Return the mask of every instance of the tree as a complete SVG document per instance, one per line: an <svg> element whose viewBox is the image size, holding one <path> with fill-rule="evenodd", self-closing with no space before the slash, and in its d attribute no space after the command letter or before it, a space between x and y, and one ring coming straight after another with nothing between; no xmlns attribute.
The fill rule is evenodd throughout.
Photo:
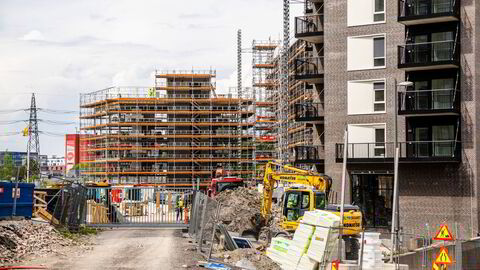
<svg viewBox="0 0 480 270"><path fill-rule="evenodd" d="M0 178L4 180L11 180L11 178L16 176L16 172L12 157L8 152L6 153L5 154L3 160L3 164L0 168Z"/></svg>

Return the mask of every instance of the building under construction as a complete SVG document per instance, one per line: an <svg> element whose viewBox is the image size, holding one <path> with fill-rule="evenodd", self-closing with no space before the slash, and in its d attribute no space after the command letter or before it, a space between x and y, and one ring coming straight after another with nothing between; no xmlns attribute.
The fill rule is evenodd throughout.
<svg viewBox="0 0 480 270"><path fill-rule="evenodd" d="M277 157L280 150L288 153L289 162L293 163L298 167L308 167L315 166L319 172L324 172L323 103L323 56L323 46L317 46L298 38L288 49L288 100L287 113L287 133L282 133L279 128L280 124L280 105L282 101L280 94L280 66L281 56L278 49L279 43L274 41L264 42L253 41L253 85L256 90L257 104L257 118L256 131L263 136L272 135L276 144L257 143L257 162L261 164L264 155L271 159ZM277 142L280 136L289 143L281 149ZM269 154L262 152L263 148L276 149ZM313 21L321 15L315 15ZM313 20L308 17L309 23ZM300 26L303 21L297 22Z"/></svg>
<svg viewBox="0 0 480 270"><path fill-rule="evenodd" d="M218 167L222 166L228 175L251 179L254 172L254 135L251 131L255 124L254 118L255 111L253 93L247 89L241 91L241 97L236 90L231 93L217 94L215 83L216 72L212 70L204 71L197 70L189 71L174 70L155 73L155 87L113 87L82 95L80 101L80 114L81 129L84 134L81 139L81 162L86 164L81 173L91 181L100 181L107 180L111 183L126 184L161 184L167 186L190 186L194 184L207 185Z"/></svg>
<svg viewBox="0 0 480 270"><path fill-rule="evenodd" d="M278 84L278 69L275 60L275 53L280 44L280 41L270 40L260 41L255 39L252 44L252 84L255 90L256 106L256 123L255 127L256 145L255 159L257 166L257 179L260 180L263 176L263 164L269 160L277 159L277 140L278 136L276 127L278 123L276 111L276 102L273 98L277 90Z"/></svg>

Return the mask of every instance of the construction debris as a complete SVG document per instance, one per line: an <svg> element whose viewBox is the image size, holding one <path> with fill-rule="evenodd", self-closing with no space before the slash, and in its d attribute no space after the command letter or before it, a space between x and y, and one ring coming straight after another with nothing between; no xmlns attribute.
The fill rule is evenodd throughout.
<svg viewBox="0 0 480 270"><path fill-rule="evenodd" d="M223 258L224 263L235 265L242 260L242 264L246 264L246 260L247 261L254 265L257 270L279 270L281 269L279 265L269 258L262 252L255 249L237 249L233 251L228 251L215 254L211 255L215 258Z"/></svg>
<svg viewBox="0 0 480 270"><path fill-rule="evenodd" d="M82 248L88 249L85 239L81 239L75 240L64 237L49 224L41 223L35 223L23 220L24 221L0 221L0 264L7 264L22 260L29 256L33 256L38 257L53 253L58 254L62 254L62 248L69 246L78 245Z"/></svg>
<svg viewBox="0 0 480 270"><path fill-rule="evenodd" d="M260 210L262 203L262 196L258 191L241 187L234 190L227 190L218 194L215 198L221 205L221 210L219 214L219 220L225 224L228 231L235 232L241 234L248 230L259 231L261 240L266 240L267 231L270 229L277 230L275 231L281 230L279 225L280 225L282 218L281 211L279 207L275 205L272 206L272 214L270 219L262 224L265 228L258 227L258 220L261 215Z"/></svg>

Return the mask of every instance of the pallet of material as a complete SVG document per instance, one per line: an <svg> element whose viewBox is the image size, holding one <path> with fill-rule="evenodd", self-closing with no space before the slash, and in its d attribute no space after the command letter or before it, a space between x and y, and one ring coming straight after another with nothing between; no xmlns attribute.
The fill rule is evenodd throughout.
<svg viewBox="0 0 480 270"><path fill-rule="evenodd" d="M92 200L88 200L90 201L87 201L88 209L88 213L90 213L90 223L95 224L104 224L109 223L108 216L108 208L102 205L103 204L98 204Z"/></svg>
<svg viewBox="0 0 480 270"><path fill-rule="evenodd" d="M38 216L37 213L39 209L42 209L46 211L48 202L47 204L46 200L47 192L39 191L34 191L34 203L33 216L36 217L40 217L42 216Z"/></svg>
<svg viewBox="0 0 480 270"><path fill-rule="evenodd" d="M46 209L42 208L38 208L35 213L36 216L41 218L45 220L50 222L55 225L59 225L59 221L49 213Z"/></svg>

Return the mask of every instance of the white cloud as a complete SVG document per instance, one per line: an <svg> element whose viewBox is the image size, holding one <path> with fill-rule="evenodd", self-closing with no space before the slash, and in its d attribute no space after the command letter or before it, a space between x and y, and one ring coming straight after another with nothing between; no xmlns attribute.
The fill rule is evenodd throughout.
<svg viewBox="0 0 480 270"><path fill-rule="evenodd" d="M20 39L26 41L41 41L45 40L44 36L43 35L40 31L36 30L33 30L29 32L21 37Z"/></svg>
<svg viewBox="0 0 480 270"><path fill-rule="evenodd" d="M279 38L282 30L282 2L277 0L203 0L168 1L148 0L137 1L123 0L85 0L81 1L33 0L1 0L0 5L0 58L2 62L0 69L0 95L2 99L2 110L25 108L30 105L30 92L37 92L37 107L65 110L79 110L79 94L105 88L114 85L154 85L154 70L170 69L217 68L217 88L219 92L227 92L228 88L236 86L236 33L238 28L243 30L243 48L249 48L253 39ZM41 153L64 155L64 139L40 135ZM27 143L23 137L0 137L0 150L24 151ZM243 66L244 86L251 86L251 54L244 54ZM40 130L59 133L75 132L75 126L50 126L40 122ZM78 121L78 115L51 115L42 113L38 116L44 119L68 121ZM0 114L0 121L29 118L25 113ZM7 131L20 131L24 124L0 126L0 133ZM292 5L292 22L302 5Z"/></svg>

